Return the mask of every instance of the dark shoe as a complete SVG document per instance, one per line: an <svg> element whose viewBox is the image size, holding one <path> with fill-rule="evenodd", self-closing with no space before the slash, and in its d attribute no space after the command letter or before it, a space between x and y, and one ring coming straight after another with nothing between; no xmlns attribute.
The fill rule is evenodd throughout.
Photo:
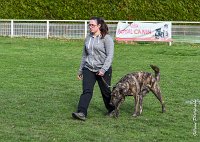
<svg viewBox="0 0 200 142"><path fill-rule="evenodd" d="M76 119L82 120L85 121L86 119L85 114L81 112L73 112L72 115L73 118Z"/></svg>

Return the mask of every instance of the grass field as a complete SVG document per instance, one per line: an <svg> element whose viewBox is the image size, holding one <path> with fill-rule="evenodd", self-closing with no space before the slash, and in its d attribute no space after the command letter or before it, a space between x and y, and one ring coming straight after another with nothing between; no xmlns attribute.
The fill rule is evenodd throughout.
<svg viewBox="0 0 200 142"><path fill-rule="evenodd" d="M87 142L91 141L98 142L178 142L195 142L199 141L200 129L199 112L200 108L200 104L195 105L189 102L195 99L200 99L200 45L196 44L173 44L171 47L166 44L154 44L142 43L134 45L120 44L115 44L115 54L113 64L113 73L112 84L115 84L124 74L142 70L152 72L148 64L154 64L160 67L161 73L161 78L160 85L166 105L167 113L161 114L161 107L159 103L151 93L144 98L144 108L143 113L140 117L134 118L132 117L134 102L132 97L128 97L122 105L120 111L119 119L109 118L103 115L106 111L99 90L95 85L94 95L89 108L87 121L84 122L71 119L71 113L76 110L77 105L81 91L81 81L77 80L77 71L79 67L82 51L83 41L75 41L35 39L9 38L0 37L0 141L5 142L22 142L26 141L31 142Z"/></svg>

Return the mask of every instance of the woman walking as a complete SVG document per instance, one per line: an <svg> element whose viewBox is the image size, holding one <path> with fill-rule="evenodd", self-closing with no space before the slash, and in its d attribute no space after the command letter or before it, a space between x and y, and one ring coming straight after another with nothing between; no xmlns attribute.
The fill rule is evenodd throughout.
<svg viewBox="0 0 200 142"><path fill-rule="evenodd" d="M83 50L82 58L79 70L78 77L79 80L82 80L82 85L83 91L80 97L80 99L78 105L77 111L72 113L72 117L79 120L86 120L88 107L93 95L93 92L94 86L97 80L100 89L105 106L108 111L107 114L111 113L114 109L115 108L108 103L110 103L111 95L111 91L109 87L111 83L112 69L111 65L113 60L114 50L114 43L112 38L108 33L108 27L104 20L102 18L96 17L92 17L89 22L89 26L90 34L86 37Z"/></svg>

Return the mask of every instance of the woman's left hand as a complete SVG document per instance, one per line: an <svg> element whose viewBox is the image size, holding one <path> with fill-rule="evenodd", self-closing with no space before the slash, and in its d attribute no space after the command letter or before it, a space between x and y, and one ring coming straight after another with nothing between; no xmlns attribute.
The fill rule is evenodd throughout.
<svg viewBox="0 0 200 142"><path fill-rule="evenodd" d="M97 75L102 76L104 76L104 72L101 70L100 69L97 73Z"/></svg>

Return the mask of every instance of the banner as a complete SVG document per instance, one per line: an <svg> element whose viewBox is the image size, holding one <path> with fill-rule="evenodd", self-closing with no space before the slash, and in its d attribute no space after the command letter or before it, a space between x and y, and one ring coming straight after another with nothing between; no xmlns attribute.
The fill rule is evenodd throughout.
<svg viewBox="0 0 200 142"><path fill-rule="evenodd" d="M172 41L171 34L171 22L152 23L148 23L134 22L130 24L122 22L119 22L117 26L116 35L116 40L121 41L155 41L170 42Z"/></svg>

